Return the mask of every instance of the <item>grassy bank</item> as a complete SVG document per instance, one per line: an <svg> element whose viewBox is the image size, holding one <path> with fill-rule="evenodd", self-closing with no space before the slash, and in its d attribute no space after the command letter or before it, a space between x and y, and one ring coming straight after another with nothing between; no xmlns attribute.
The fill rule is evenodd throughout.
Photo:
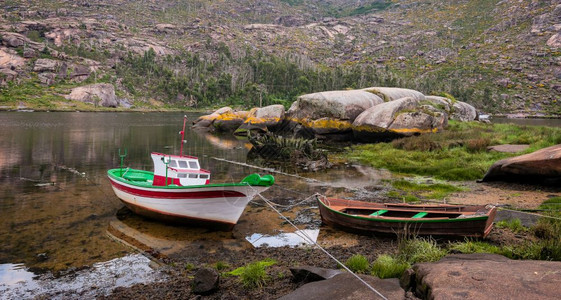
<svg viewBox="0 0 561 300"><path fill-rule="evenodd" d="M561 197L555 197L544 202L540 207L549 211L536 224L530 227L523 227L519 219L515 219L499 222L495 225L503 231L500 235L520 236L511 240L505 239L499 241L472 239L467 238L463 241L438 242L432 238L410 237L400 237L396 253L379 255L376 260L371 263L361 254L356 254L347 261L346 265L354 271L365 273L369 272L373 275L383 278L400 277L404 271L416 263L437 261L447 254L458 253L470 254L475 253L486 253L502 255L511 259L542 260L561 261L561 212Z"/></svg>
<svg viewBox="0 0 561 300"><path fill-rule="evenodd" d="M449 180L475 180L481 178L493 163L501 159L535 151L539 149L561 143L561 128L529 126L523 126L508 124L486 124L475 122L456 122L452 121L446 131L434 134L428 134L398 139L390 143L382 143L352 146L347 152L339 154L340 157L359 162L378 168L383 168L398 173L414 175L431 176L438 179ZM526 144L530 146L525 152L516 154L493 152L486 151L488 146L501 144Z"/></svg>

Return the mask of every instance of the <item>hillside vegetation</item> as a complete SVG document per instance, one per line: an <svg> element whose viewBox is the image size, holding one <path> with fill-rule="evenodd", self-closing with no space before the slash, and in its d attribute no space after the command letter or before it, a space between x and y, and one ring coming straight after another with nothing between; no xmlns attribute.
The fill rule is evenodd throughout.
<svg viewBox="0 0 561 300"><path fill-rule="evenodd" d="M284 0L251 1L247 0L225 1L129 1L125 0L81 1L10 0L0 3L0 106L6 109L18 107L84 109L88 106L64 98L74 87L94 83L112 83L119 99L136 107L203 107L227 105L251 106L278 103L289 105L297 95L320 91L373 86L396 86L416 89L426 94L447 93L484 111L493 113L560 114L561 108L558 103L561 92L561 7L559 1L505 0L416 1Z"/></svg>

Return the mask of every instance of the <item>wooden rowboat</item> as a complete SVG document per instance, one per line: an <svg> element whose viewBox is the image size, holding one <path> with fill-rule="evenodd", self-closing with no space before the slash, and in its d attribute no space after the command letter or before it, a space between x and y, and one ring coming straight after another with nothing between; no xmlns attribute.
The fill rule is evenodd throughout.
<svg viewBox="0 0 561 300"><path fill-rule="evenodd" d="M330 198L323 196L317 196L319 208L322 220L325 224L350 230L383 233L389 234L407 232L420 235L450 236L485 237L490 233L496 212L496 207L490 205L476 206L439 204L435 205L420 205L385 203L374 203L361 201Z"/></svg>

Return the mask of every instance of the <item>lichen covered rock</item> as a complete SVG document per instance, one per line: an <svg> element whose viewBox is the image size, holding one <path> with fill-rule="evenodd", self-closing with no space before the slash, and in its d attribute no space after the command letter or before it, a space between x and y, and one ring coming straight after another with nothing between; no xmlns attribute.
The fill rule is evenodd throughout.
<svg viewBox="0 0 561 300"><path fill-rule="evenodd" d="M425 98L424 94L420 92L414 90L402 88L388 87L370 87L361 90L374 94L378 96L386 102L397 100L402 98L409 97L418 100L424 100Z"/></svg>
<svg viewBox="0 0 561 300"><path fill-rule="evenodd" d="M424 133L432 133L443 130L447 123L447 115L437 110L430 106L423 105L421 100L409 97L381 104L367 110L357 117L352 125L354 137L359 141L368 142L378 141Z"/></svg>

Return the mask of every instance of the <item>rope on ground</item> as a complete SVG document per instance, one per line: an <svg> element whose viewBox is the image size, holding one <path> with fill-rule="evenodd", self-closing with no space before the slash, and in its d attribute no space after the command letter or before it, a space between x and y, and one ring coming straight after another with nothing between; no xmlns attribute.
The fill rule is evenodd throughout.
<svg viewBox="0 0 561 300"><path fill-rule="evenodd" d="M561 220L561 218L559 217L550 216L541 214L524 211L514 209L510 209L498 206L497 205L497 209L500 210L515 212L523 214L532 215L550 219ZM442 204L450 204L459 205L472 206L476 206L476 204L468 204L450 203L445 201L427 200L423 200L423 202L435 203ZM559 212L559 210L550 210L548 211Z"/></svg>
<svg viewBox="0 0 561 300"><path fill-rule="evenodd" d="M336 262L368 288L375 293L382 299L387 300L387 298L373 287L361 278L341 262L326 250L322 247L315 241L305 232L301 231L302 236L308 241L308 243L312 244L319 249ZM301 230L285 216L278 210L276 209L271 201L267 199L254 189L250 186L262 200L282 218L289 224L297 230Z"/></svg>
<svg viewBox="0 0 561 300"><path fill-rule="evenodd" d="M497 207L497 209L502 210L515 212L529 215L533 215L545 218L553 219L557 220L561 220L561 218L559 217L557 217L545 215L534 213L521 211L517 210L509 209L501 207Z"/></svg>
<svg viewBox="0 0 561 300"><path fill-rule="evenodd" d="M243 166L252 168L257 169L263 170L268 172L275 173L283 175L297 178L305 180L309 182L320 182L322 181L301 176L295 174L291 174L280 171L278 171L272 168L265 168L240 162L233 161L221 158L214 157L210 157L215 160L226 162Z"/></svg>

